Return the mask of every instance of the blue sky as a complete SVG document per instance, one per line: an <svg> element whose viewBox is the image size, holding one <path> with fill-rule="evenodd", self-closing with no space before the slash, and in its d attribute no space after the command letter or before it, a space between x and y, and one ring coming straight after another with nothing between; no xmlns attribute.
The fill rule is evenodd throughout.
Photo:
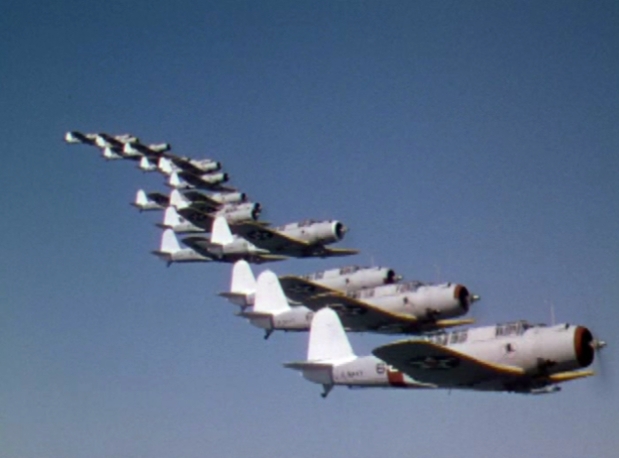
<svg viewBox="0 0 619 458"><path fill-rule="evenodd" d="M17 457L317 456L476 456L615 457L619 400L615 330L619 317L617 309L619 126L619 7L616 2L240 2L8 2L0 16L0 131L3 140L0 287L0 456ZM483 297L474 313L481 324L524 318L536 322L549 321L552 303L557 320L586 325L610 343L601 361L601 377L566 384L559 395L536 397L496 394L336 389L323 401L319 389L280 364L305 356L306 336L277 334L265 342L260 331L232 315L234 308L214 294L228 287L229 265L165 266L148 252L158 245L157 214L139 214L128 205L137 189L164 190L161 177L142 174L129 162L104 163L93 148L64 145L63 132L72 130L134 133L148 142L170 141L177 153L222 160L235 185L263 204L265 218L277 224L308 218L338 218L352 228L342 245L359 248L363 253L347 260L298 260L272 265L277 273L304 273L348 263L389 265L409 279L460 281ZM359 355L390 338L359 334L350 338Z"/></svg>

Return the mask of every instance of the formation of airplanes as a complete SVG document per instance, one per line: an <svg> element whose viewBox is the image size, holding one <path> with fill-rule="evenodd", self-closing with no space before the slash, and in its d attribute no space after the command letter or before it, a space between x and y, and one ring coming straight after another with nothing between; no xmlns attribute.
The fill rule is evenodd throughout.
<svg viewBox="0 0 619 458"><path fill-rule="evenodd" d="M245 193L229 185L230 175L222 170L222 163L209 158L197 159L174 154L169 143L145 144L132 134L84 133L74 131L65 133L66 143L91 145L98 149L105 160L133 160L141 171L161 173L169 192L138 190L132 205L140 211L162 211L163 219L157 226L162 229L160 246L151 252L169 266L174 263L232 263L230 290L218 293L238 308L237 315L263 331L265 340L275 331L306 332L309 340L306 360L284 363L284 367L299 371L305 379L323 386L323 398L336 386L431 389L439 388L536 394L559 392L561 383L595 375L590 368L597 352L607 345L584 326L531 324L523 320L489 326L472 326L475 321L466 315L481 297L459 283L431 283L405 279L392 268L351 265L303 275L277 275L267 268L255 276L251 265L297 258L322 258L355 255L359 250L330 246L344 239L349 228L340 221L311 219L274 226L260 219L263 208L260 203L251 201ZM406 338L376 347L369 356L356 356L346 334L350 332L369 332L386 335L402 335Z"/></svg>

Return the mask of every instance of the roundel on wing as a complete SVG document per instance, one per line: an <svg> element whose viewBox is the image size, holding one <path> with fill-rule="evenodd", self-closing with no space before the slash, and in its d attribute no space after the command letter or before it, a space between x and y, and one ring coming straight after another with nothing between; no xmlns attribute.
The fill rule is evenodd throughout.
<svg viewBox="0 0 619 458"><path fill-rule="evenodd" d="M408 363L412 367L424 370L447 370L455 368L459 365L459 361L457 358L449 356L423 356L421 357L411 358Z"/></svg>
<svg viewBox="0 0 619 458"><path fill-rule="evenodd" d="M273 237L273 234L267 231L259 230L254 230L248 233L248 238L252 239L253 240L267 240Z"/></svg>
<svg viewBox="0 0 619 458"><path fill-rule="evenodd" d="M308 284L300 283L296 283L295 281L288 289L292 292L303 294L309 294L315 292L316 290L315 286Z"/></svg>

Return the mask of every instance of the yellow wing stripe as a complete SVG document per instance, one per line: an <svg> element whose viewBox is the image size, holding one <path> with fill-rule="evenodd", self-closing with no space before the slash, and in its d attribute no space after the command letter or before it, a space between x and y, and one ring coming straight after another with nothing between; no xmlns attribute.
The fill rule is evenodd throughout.
<svg viewBox="0 0 619 458"><path fill-rule="evenodd" d="M595 375L595 372L591 370L583 371L564 372L555 374L548 376L548 380L552 382L557 383L569 381L587 377Z"/></svg>

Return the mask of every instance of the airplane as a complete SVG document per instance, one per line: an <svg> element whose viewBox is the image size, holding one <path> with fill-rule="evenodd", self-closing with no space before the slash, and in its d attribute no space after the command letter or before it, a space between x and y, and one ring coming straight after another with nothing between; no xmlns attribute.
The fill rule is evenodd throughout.
<svg viewBox="0 0 619 458"><path fill-rule="evenodd" d="M261 204L252 202L230 203L221 204L211 199L207 200L194 201L180 193L178 189L173 189L170 195L169 201L171 206L175 207L178 214L189 221L207 231L210 230L213 221L216 216L224 216L229 224L233 224L248 221L253 221L257 220L262 210ZM196 193L202 197L207 197L200 194Z"/></svg>
<svg viewBox="0 0 619 458"><path fill-rule="evenodd" d="M221 216L229 223L237 221L243 221L249 218L257 217L259 210L255 208L260 204L240 204L240 207L235 204L228 204L217 210L209 212L199 210L192 207L184 207L179 210L172 205L172 198L170 198L170 205L165 209L163 223L158 223L157 226L163 228L172 228L176 234L204 232L210 232L216 217Z"/></svg>
<svg viewBox="0 0 619 458"><path fill-rule="evenodd" d="M152 251L153 254L165 261L168 267L173 263L212 262L213 258L204 255L189 248L182 248L179 243L174 232L170 229L166 229L162 234L160 248L159 250Z"/></svg>
<svg viewBox="0 0 619 458"><path fill-rule="evenodd" d="M396 274L393 269L382 267L345 266L340 268L330 269L303 276L280 276L279 281L287 297L295 304L301 304L306 297L311 296L331 290L345 292L387 284L395 283L400 280L401 276ZM234 264L232 271L230 290L218 294L243 308L252 305L256 290L256 281L249 265L241 259Z"/></svg>
<svg viewBox="0 0 619 458"><path fill-rule="evenodd" d="M319 221L309 220L292 223L274 228L266 227L256 222L246 222L235 224L232 229L234 233L244 238L259 247L274 253L294 257L328 257L352 255L357 254L359 250L340 248L329 248L324 246L341 240L344 236L348 229L341 222L333 220Z"/></svg>
<svg viewBox="0 0 619 458"><path fill-rule="evenodd" d="M350 292L399 282L403 278L392 269L378 266L366 267L353 265L344 267L326 270L302 276L287 275L279 278L281 284L288 298L295 302L301 303L305 300L314 296L331 292Z"/></svg>
<svg viewBox="0 0 619 458"><path fill-rule="evenodd" d="M136 194L135 200L130 204L137 208L142 212L143 211L162 210L169 205L169 200L168 196L158 192L153 192L147 193L143 190L139 189Z"/></svg>
<svg viewBox="0 0 619 458"><path fill-rule="evenodd" d="M268 270L263 271L256 280L250 267L246 261L240 260L233 265L230 291L218 294L234 304L241 306L241 311L236 315L250 319L251 324L265 330L265 340L276 330L289 331L305 331L309 330L314 311L301 304L291 304L286 297L277 277L272 271ZM385 275L366 276L366 280L383 283ZM387 273L387 277L393 278L395 274L389 276L390 269L381 269ZM348 329L353 332L359 329Z"/></svg>
<svg viewBox="0 0 619 458"><path fill-rule="evenodd" d="M192 158L173 155L168 153L160 158L157 166L159 171L165 175L170 175L174 172L187 172L197 176L205 173L219 171L222 166L220 162L207 158L198 160Z"/></svg>
<svg viewBox="0 0 619 458"><path fill-rule="evenodd" d="M65 133L64 139L66 143L73 144L82 144L95 145L96 134L90 133L83 133L76 131L70 131Z"/></svg>
<svg viewBox="0 0 619 458"><path fill-rule="evenodd" d="M286 256L271 253L254 245L246 240L232 234L229 226L226 220L223 216L216 216L213 222L210 237L194 236L183 238L182 242L191 248L196 252L220 262L235 262L240 259L244 259L251 263L257 263L286 260Z"/></svg>
<svg viewBox="0 0 619 458"><path fill-rule="evenodd" d="M95 145L102 149L107 148L114 148L119 149L121 153L126 143L135 142L139 142L139 139L131 134L122 134L113 136L106 133L96 133L94 139Z"/></svg>
<svg viewBox="0 0 619 458"><path fill-rule="evenodd" d="M208 207L219 208L222 204L243 203L248 201L247 194L237 191L231 192L215 193L205 194L195 190L188 190L181 193L177 190L173 190L170 196L177 192L182 195L178 199L187 203L195 207L200 208L203 206Z"/></svg>
<svg viewBox="0 0 619 458"><path fill-rule="evenodd" d="M417 281L409 281L383 285L354 291L342 292L318 285L313 282L308 284L319 294L304 295L302 290L306 283L297 278L283 278L284 292L294 299L300 299L305 306L316 311L327 306L336 310L347 330L363 331L387 334L418 334L473 323L473 319L460 319L456 318L468 312L471 305L481 297L472 295L465 286L453 283L435 284L428 284Z"/></svg>
<svg viewBox="0 0 619 458"><path fill-rule="evenodd" d="M200 175L196 175L186 172L177 172L175 171L170 174L166 184L168 186L175 189L192 189L196 188L208 190L225 191L236 191L235 189L222 184L229 180L229 177L227 173L207 173Z"/></svg>
<svg viewBox="0 0 619 458"><path fill-rule="evenodd" d="M472 319L437 319L433 317L429 319L414 307L408 309L404 307L396 308L406 300L415 302L419 305L431 306L449 316L450 313L465 313L463 306L468 310L471 299L467 289L460 285L427 285L427 289L417 294L408 294L398 293L397 288L400 284L392 284L376 287L367 287L343 293L317 283L316 287L332 292L334 297L349 297L345 294L358 294L370 292L370 296L392 296L389 302L370 304L341 305L333 299L327 301L310 296L304 301L292 302L287 299L288 293L282 287L280 279L272 280L270 287L271 295L286 299L273 301L272 310L265 304L261 311L263 315L272 314L270 321L265 318L263 328L267 331L265 338L269 337L273 330L307 330L309 324L304 318L309 312L318 311L324 307L329 307L335 310L338 314L345 329L350 332L371 332L387 334L418 334L448 327L458 326L472 323ZM237 262L233 267L230 291L218 294L242 308L241 317L243 312L259 294L260 285L256 283L250 268L246 263ZM345 277L340 283L346 283L345 279L355 278L354 273L365 274L357 276L357 281L365 277L364 281L352 286L358 288L365 284L383 283L386 279L393 282L399 279L391 269L379 268L388 276L375 274L381 270L372 271L367 269L360 269ZM290 312L284 315L286 319L276 322L276 316L285 311ZM378 289L387 290L376 294ZM276 294L271 291L281 291ZM333 276L331 282L337 278Z"/></svg>
<svg viewBox="0 0 619 458"><path fill-rule="evenodd" d="M137 140L126 142L122 145L123 154L129 156L135 156L146 157L150 159L159 159L163 154L171 149L171 145L168 143L151 144L147 145L143 144Z"/></svg>
<svg viewBox="0 0 619 458"><path fill-rule="evenodd" d="M310 327L307 360L284 363L284 367L299 371L306 380L323 385L322 397L326 398L334 386L345 386L351 388L387 388L416 389L435 388L433 384L418 382L405 374L389 366L386 362L375 356L371 355L360 357L354 353L344 329L336 312L329 308L323 308L314 314Z"/></svg>
<svg viewBox="0 0 619 458"><path fill-rule="evenodd" d="M448 333L439 333L422 340L402 340L374 348L373 354L398 370L420 382L431 384L441 388L538 394L554 393L561 390L560 383L594 375L593 370L585 370L594 360L596 351L606 346L606 342L596 339L587 327L564 324L550 326L530 324L524 320L510 323L480 327Z"/></svg>
<svg viewBox="0 0 619 458"><path fill-rule="evenodd" d="M70 131L65 134L65 142L71 144L86 144L99 147L101 150L102 157L107 160L116 160L126 158L126 157L123 153L123 142L137 138L129 134L125 134L114 136L102 133L98 134L94 133L88 133L84 134L77 131ZM139 159L139 155L131 159Z"/></svg>

